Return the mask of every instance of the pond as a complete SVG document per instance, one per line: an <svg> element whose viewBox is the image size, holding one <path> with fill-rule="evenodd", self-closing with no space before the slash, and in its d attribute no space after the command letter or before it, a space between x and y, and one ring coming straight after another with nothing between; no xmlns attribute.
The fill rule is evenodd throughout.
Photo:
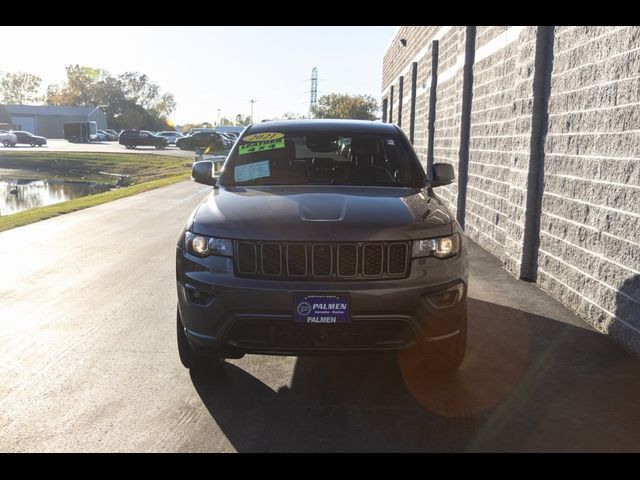
<svg viewBox="0 0 640 480"><path fill-rule="evenodd" d="M75 198L107 191L112 187L110 185L92 182L73 181L53 179L39 179L35 180L23 179L0 178L0 216L10 215L28 209L50 205L66 201Z"/></svg>

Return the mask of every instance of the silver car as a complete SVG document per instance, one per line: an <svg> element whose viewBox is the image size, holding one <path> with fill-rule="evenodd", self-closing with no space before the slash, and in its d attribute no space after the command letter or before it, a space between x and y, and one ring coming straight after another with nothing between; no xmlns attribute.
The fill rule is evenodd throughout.
<svg viewBox="0 0 640 480"><path fill-rule="evenodd" d="M171 144L175 145L177 139L183 137L184 135L179 132L175 131L162 131L157 133L158 136L161 136L165 138L169 141L169 144Z"/></svg>

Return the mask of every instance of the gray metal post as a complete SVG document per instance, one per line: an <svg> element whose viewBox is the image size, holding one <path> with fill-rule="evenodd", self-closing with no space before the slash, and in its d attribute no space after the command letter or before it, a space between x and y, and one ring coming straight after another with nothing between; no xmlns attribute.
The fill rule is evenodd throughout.
<svg viewBox="0 0 640 480"><path fill-rule="evenodd" d="M411 82L411 90L410 113L410 118L409 137L412 144L414 143L415 121L416 94L417 88L417 69L418 65L416 61L412 63Z"/></svg>
<svg viewBox="0 0 640 480"><path fill-rule="evenodd" d="M435 39L432 43L432 58L431 79L429 103L428 130L427 159L427 176L431 179L433 170L434 156L435 123L436 113L437 89L437 77L439 57L439 41Z"/></svg>
<svg viewBox="0 0 640 480"><path fill-rule="evenodd" d="M526 203L523 251L520 278L532 282L536 281L539 243L540 223L544 175L544 144L548 126L548 103L551 87L551 76L553 65L554 26L538 26L537 31L535 57L535 66L533 82L533 98L532 127L530 141L530 154Z"/></svg>
<svg viewBox="0 0 640 480"><path fill-rule="evenodd" d="M394 93L394 87L395 86L391 85L390 90L390 94L389 113L389 123L393 123L393 113Z"/></svg>
<svg viewBox="0 0 640 480"><path fill-rule="evenodd" d="M475 58L475 48L476 26L466 26L465 59L463 74L463 84L461 118L460 143L458 175L457 221L464 229L465 221L466 200L468 177L469 145L470 139L471 114L473 79L473 66Z"/></svg>
<svg viewBox="0 0 640 480"><path fill-rule="evenodd" d="M402 127L402 114L403 92L403 85L404 77L400 75L399 79L399 83L398 104L398 119L397 123L398 127Z"/></svg>

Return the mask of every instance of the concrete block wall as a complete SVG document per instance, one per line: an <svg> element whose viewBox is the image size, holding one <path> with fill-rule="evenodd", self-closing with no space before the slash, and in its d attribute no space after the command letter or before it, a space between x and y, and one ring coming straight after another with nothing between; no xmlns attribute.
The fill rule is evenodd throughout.
<svg viewBox="0 0 640 480"><path fill-rule="evenodd" d="M466 203L465 230L467 234L501 259L512 273L518 275L524 226L524 217L528 167L532 101L533 65L535 54L536 29L532 26L524 30L510 30L505 27L478 27L476 35L476 55L474 70L467 194Z"/></svg>
<svg viewBox="0 0 640 480"><path fill-rule="evenodd" d="M556 27L551 30L550 65L546 70L536 63L536 49L541 47L539 27L476 27L473 72L468 174L464 216L466 233L502 260L507 270L519 277L526 277L527 252L535 252L533 280L604 333L608 333L631 349L640 353L640 122L640 27ZM414 147L426 166L431 56L430 43L436 38L440 43L434 142L434 161L451 163L459 171L464 60L466 27L410 27L399 28L385 55L383 66L383 99L405 69L402 129L409 133L411 61L419 61ZM458 189L457 184L437 189L456 215ZM534 79L546 76L545 102L534 107ZM534 136L536 118L544 118L541 138ZM528 194L539 200L536 209L527 200ZM539 162L534 161L537 144L542 151ZM531 179L542 174L541 188ZM407 39L406 48L399 45L399 38ZM533 236L525 234L525 227L535 230Z"/></svg>
<svg viewBox="0 0 640 480"><path fill-rule="evenodd" d="M460 135L462 100L462 88L465 45L465 27L453 27L442 35L439 41L438 74L438 81L436 95L436 109L434 143L434 163L450 163L457 171L460 145ZM453 214L456 215L457 206L458 184L454 183L439 189L440 196L447 201Z"/></svg>
<svg viewBox="0 0 640 480"><path fill-rule="evenodd" d="M546 290L572 308L603 332L609 332L633 349L640 350L640 27L576 27L555 28L553 66L549 104L548 131L545 144L544 186L541 220L538 268L538 282Z"/></svg>

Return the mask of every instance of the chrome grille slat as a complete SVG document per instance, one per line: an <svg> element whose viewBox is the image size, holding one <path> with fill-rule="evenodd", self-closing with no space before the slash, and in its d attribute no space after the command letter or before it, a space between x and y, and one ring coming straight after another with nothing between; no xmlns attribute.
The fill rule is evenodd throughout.
<svg viewBox="0 0 640 480"><path fill-rule="evenodd" d="M333 280L355 280L362 279L373 280L389 278L401 278L409 275L410 259L410 242L403 241L389 242L294 242L270 241L235 241L235 249L236 255L234 261L237 275L258 278L280 279Z"/></svg>

